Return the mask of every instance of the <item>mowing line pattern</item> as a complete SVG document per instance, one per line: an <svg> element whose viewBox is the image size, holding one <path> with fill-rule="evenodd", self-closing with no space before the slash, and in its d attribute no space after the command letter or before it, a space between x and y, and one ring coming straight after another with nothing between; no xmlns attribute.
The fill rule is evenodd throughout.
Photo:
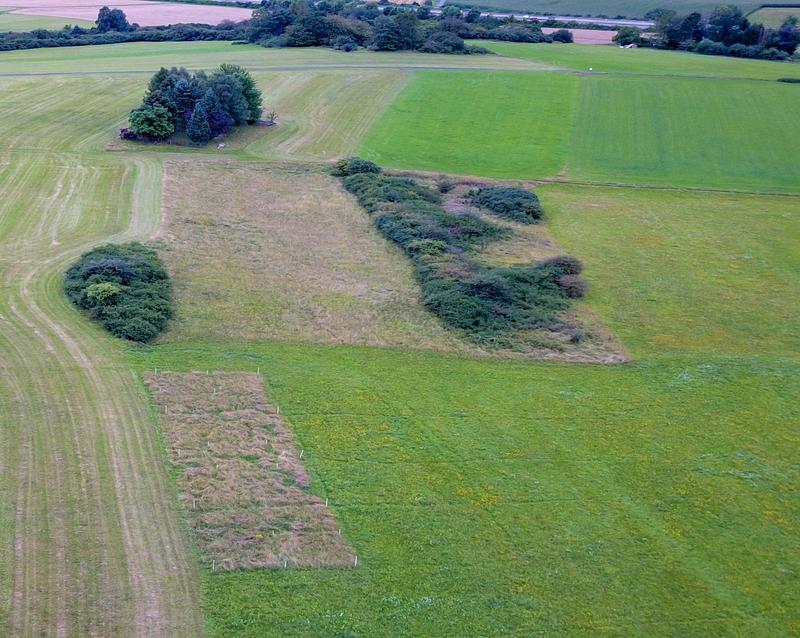
<svg viewBox="0 0 800 638"><path fill-rule="evenodd" d="M0 572L0 630L11 636L185 636L201 634L194 566L181 529L174 494L163 466L163 455L142 386L120 361L117 347L71 308L62 293L61 273L68 262L99 240L146 239L159 221L160 164L139 158L130 168L100 158L66 170L57 157L36 156L19 169L21 179L3 182L0 222L3 226L0 268L0 384L6 388L2 396L0 466L0 495L5 496L0 514L0 555L15 567ZM40 194L32 201L23 197L38 184ZM82 193L81 206L74 205L70 192Z"/></svg>

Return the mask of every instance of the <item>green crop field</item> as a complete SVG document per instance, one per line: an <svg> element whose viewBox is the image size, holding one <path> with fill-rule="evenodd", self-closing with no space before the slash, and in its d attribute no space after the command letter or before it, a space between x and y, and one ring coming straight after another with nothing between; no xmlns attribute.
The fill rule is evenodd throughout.
<svg viewBox="0 0 800 638"><path fill-rule="evenodd" d="M458 73L427 72L417 74L412 82L384 112L382 117L368 133L358 150L361 155L387 166L493 177L514 177L552 174L557 172L564 161L577 84L573 76L561 74L472 73L466 77Z"/></svg>
<svg viewBox="0 0 800 638"><path fill-rule="evenodd" d="M594 181L614 181L681 186L702 186L749 190L796 190L800 187L796 167L796 136L800 134L800 104L797 92L792 84L743 81L711 81L644 78L582 78L567 168L569 176ZM696 105L691 118L686 117L687 104ZM786 131L786 137L774 135L776 130Z"/></svg>
<svg viewBox="0 0 800 638"><path fill-rule="evenodd" d="M547 73L518 75L473 73L466 80L457 73L418 73L368 133L360 147L360 154L388 166L484 176L525 179L561 176L588 181L764 190L798 190L795 140L800 133L800 108L794 84L630 76L581 76ZM689 103L698 108L690 120L684 114ZM775 129L786 132L785 136L772 136Z"/></svg>
<svg viewBox="0 0 800 638"><path fill-rule="evenodd" d="M502 55L482 57L275 49L194 42L102 46L2 53L0 84L0 531L0 636L135 637L394 636L793 636L800 626L800 478L797 448L800 418L800 251L800 183L795 174L798 128L797 86L768 81L799 74L800 66L605 47L490 44ZM543 233L520 236L551 252L557 246L582 260L590 290L579 308L620 341L633 360L619 365L575 364L475 352L437 323L417 302L411 267L326 171L332 159L358 151L401 169L497 178L550 180L534 186L547 213ZM347 569L287 568L225 572L201 566L178 499L156 412L140 376L151 370L259 372L297 442L314 492L328 502L359 565ZM232 134L225 149L126 143L115 135L161 64L210 69L224 61L249 65L279 123ZM112 339L73 308L60 287L63 270L91 245L134 239L153 243L176 278L177 320L155 345L139 346Z"/></svg>

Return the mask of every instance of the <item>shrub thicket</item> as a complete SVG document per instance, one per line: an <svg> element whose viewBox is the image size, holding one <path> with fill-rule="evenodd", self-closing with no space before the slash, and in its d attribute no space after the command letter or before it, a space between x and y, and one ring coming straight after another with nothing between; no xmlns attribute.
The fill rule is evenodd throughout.
<svg viewBox="0 0 800 638"><path fill-rule="evenodd" d="M481 263L470 254L474 249L509 235L512 231L473 215L448 213L443 207L440 193L409 178L373 173L360 173L345 177L342 182L371 216L384 236L400 245L412 261L421 288L423 304L437 315L446 326L462 330L472 339L485 347L516 347L518 330L533 328L555 328L561 325L558 314L569 307L569 298L580 295L585 286L579 278L580 262L566 255L524 267L492 267Z"/></svg>
<svg viewBox="0 0 800 638"><path fill-rule="evenodd" d="M339 159L334 166L333 175L343 177L360 173L372 173L376 174L382 172L381 167L370 161L355 157Z"/></svg>
<svg viewBox="0 0 800 638"><path fill-rule="evenodd" d="M537 223L542 217L543 211L539 199L534 193L519 188L509 187L484 187L470 192L469 194L473 203L514 221L527 224Z"/></svg>
<svg viewBox="0 0 800 638"><path fill-rule="evenodd" d="M139 342L148 342L165 328L172 314L171 285L169 277L155 251L139 243L130 243L120 245L108 244L94 249L84 254L65 272L65 290L68 297L79 307L87 311L92 318L99 321L115 336Z"/></svg>

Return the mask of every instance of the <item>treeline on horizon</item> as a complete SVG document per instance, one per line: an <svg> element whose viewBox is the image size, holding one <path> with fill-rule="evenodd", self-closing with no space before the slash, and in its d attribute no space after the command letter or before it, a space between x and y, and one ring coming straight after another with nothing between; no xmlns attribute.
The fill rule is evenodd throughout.
<svg viewBox="0 0 800 638"><path fill-rule="evenodd" d="M440 15L433 15L428 7L405 8L389 5L339 0L314 3L309 0L264 0L249 20L234 23L225 21L216 26L201 24L187 24L153 27L143 27L129 23L122 10L101 8L95 28L88 29L70 25L60 30L40 29L28 32L0 32L0 51L46 47L74 46L142 41L178 41L201 40L244 41L268 47L293 47L330 46L342 51L351 51L363 47L378 51L416 50L421 52L464 54L489 52L483 48L467 45L464 39L484 39L531 43L572 42L572 33L563 29L547 36L543 33L540 24L481 16L478 10L463 11L453 6L445 7Z"/></svg>
<svg viewBox="0 0 800 638"><path fill-rule="evenodd" d="M621 45L633 44L673 50L689 51L702 54L778 60L788 60L795 52L800 42L800 34L797 18L789 17L777 30L758 23L750 22L738 6L728 4L716 7L707 18L698 12L681 15L670 9L656 9L646 15L655 22L651 36L637 29L629 28L619 29L614 41Z"/></svg>

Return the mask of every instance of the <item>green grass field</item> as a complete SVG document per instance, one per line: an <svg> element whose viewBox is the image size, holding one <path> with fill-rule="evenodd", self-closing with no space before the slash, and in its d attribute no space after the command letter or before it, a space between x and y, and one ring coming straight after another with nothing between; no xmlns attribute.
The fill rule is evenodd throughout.
<svg viewBox="0 0 800 638"><path fill-rule="evenodd" d="M361 155L387 166L493 177L515 177L557 173L565 159L566 143L577 87L575 77L561 74L472 73L466 77L459 73L426 72L416 74L412 82L388 108L363 140L359 149Z"/></svg>
<svg viewBox="0 0 800 638"><path fill-rule="evenodd" d="M359 53L355 57L319 50L273 50L208 43L166 43L15 52L0 55L0 73L96 72L100 74L0 78L0 477L0 636L374 637L391 636L793 636L800 626L800 524L798 455L800 378L799 301L800 186L791 171L798 130L795 86L762 81L794 72L795 66L653 52L622 59L609 47L610 76L583 76L570 71L586 54L583 47L511 48L507 53L556 52L554 59ZM377 238L352 202L335 232L323 162L361 148L398 167L478 175L622 183L620 187L555 182L537 186L553 240L584 262L590 292L580 305L620 340L634 361L607 366L501 359L422 350L313 344L291 325L259 334L261 310L226 334L224 306L234 295L209 295L177 309L224 325L181 327L163 343L142 347L115 341L79 314L61 293L61 273L87 247L111 240L180 240L209 259L200 231L177 236L176 225L201 218L240 254L218 274L263 307L271 278L313 277L314 292L348 290L360 309L409 285L409 271L387 272L403 256ZM359 563L356 569L288 569L224 573L199 566L177 499L156 418L139 375L152 369L261 371L268 393L293 431L315 493L328 500ZM254 67L267 104L279 112L278 128L249 130L224 150L120 145L115 132L142 94L148 74L163 63L210 69L223 60ZM176 165L187 169L197 193L176 193ZM372 327L363 318L346 329L363 338ZM516 72L432 70L472 65ZM292 215L277 231L263 215ZM710 191L709 187L784 194ZM254 241L261 224L267 224L264 242Z"/></svg>
<svg viewBox="0 0 800 638"><path fill-rule="evenodd" d="M94 22L83 20L79 20L64 18L13 13L14 7L0 7L0 32L9 31L22 32L37 29L46 29L57 30L62 28L67 24L89 28L94 26Z"/></svg>
<svg viewBox="0 0 800 638"><path fill-rule="evenodd" d="M467 80L457 73L418 73L365 136L358 153L387 166L493 177L527 179L559 176L583 181L705 187L744 190L795 191L799 188L794 159L800 119L796 87L792 84L631 76L580 76L546 73L524 75L472 73ZM690 120L685 117L687 105L696 105L696 113ZM786 132L781 136L771 135L775 129Z"/></svg>
<svg viewBox="0 0 800 638"><path fill-rule="evenodd" d="M800 132L800 105L797 92L792 84L743 81L704 81L692 79L635 78L581 78L567 169L567 175L583 180L683 186L696 186L745 190L800 190L795 158L797 149L795 141ZM688 104L696 107L690 119L685 116ZM785 135L773 135L776 130L784 131Z"/></svg>
<svg viewBox="0 0 800 638"><path fill-rule="evenodd" d="M477 43L505 57L516 57L544 65L586 72L591 68L595 73L610 74L660 75L773 80L784 77L800 78L800 64L738 59L729 57L705 56L691 53L648 49L621 49L615 46L536 44L524 44L489 41L480 41Z"/></svg>
<svg viewBox="0 0 800 638"><path fill-rule="evenodd" d="M784 23L786 19L792 16L800 18L800 6L794 7L779 8L773 7L764 7L758 9L747 16L751 22L761 23L772 28L778 28Z"/></svg>

